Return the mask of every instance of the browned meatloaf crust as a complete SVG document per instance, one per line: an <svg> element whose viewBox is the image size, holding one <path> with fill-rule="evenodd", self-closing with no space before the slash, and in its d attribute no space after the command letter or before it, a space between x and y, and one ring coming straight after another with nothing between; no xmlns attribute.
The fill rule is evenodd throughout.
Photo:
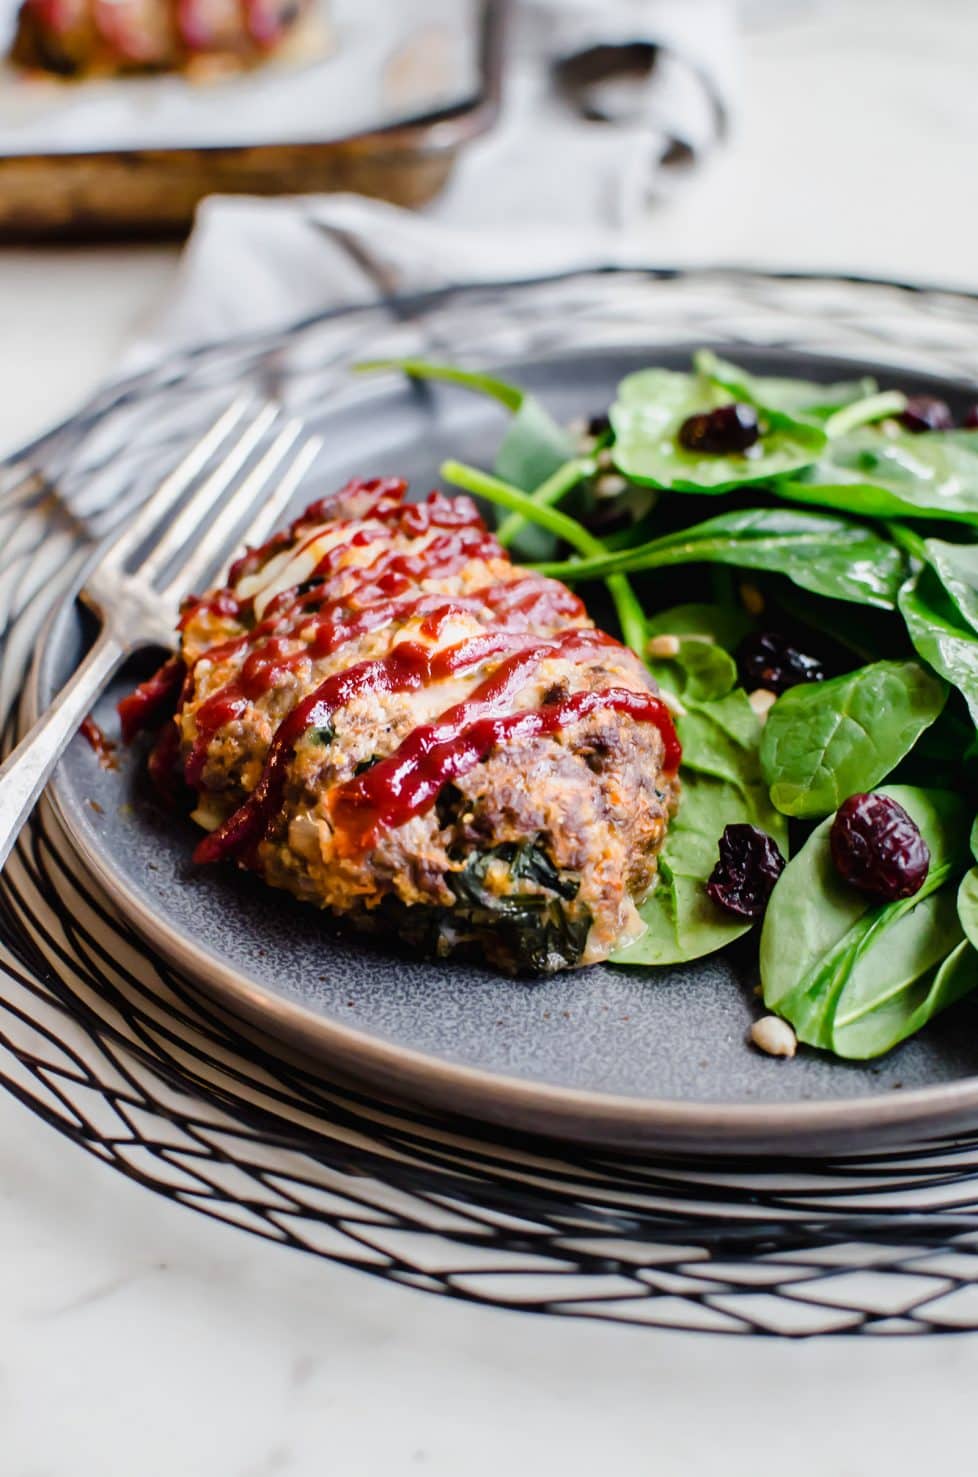
<svg viewBox="0 0 978 1477"><path fill-rule="evenodd" d="M180 669L173 662L157 693L185 672L177 712L153 761L158 773L174 759L198 798L194 818L210 833L196 850L199 862L235 858L274 885L371 929L391 931L440 956L464 949L509 972L541 973L600 960L642 929L636 908L655 882L657 857L677 794L678 747L667 710L637 656L595 628L579 599L564 586L511 563L468 500L432 493L424 504L407 503L403 482L356 482L309 508L288 531L237 562L225 587L184 605ZM122 717L134 728L148 700L145 688Z"/></svg>

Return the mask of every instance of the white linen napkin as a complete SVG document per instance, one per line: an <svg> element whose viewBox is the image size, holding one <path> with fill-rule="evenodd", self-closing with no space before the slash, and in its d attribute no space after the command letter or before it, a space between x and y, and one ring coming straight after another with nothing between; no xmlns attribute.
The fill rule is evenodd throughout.
<svg viewBox="0 0 978 1477"><path fill-rule="evenodd" d="M125 361L125 371L143 369L170 350L279 326L322 309L464 281L512 280L633 258L628 228L648 202L693 174L698 160L721 141L737 90L735 0L525 0L510 42L505 103L497 127L465 153L444 194L423 212L414 213L355 196L313 196L279 199L216 196L201 204L173 297ZM594 47L645 44L636 54L646 61L656 47L649 74L587 81L581 54L595 58ZM573 58L586 80L568 90Z"/></svg>

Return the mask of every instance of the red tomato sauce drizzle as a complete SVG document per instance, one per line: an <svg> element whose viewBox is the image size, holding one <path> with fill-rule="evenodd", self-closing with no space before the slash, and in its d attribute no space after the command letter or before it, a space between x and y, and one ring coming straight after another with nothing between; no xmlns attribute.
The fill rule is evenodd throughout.
<svg viewBox="0 0 978 1477"><path fill-rule="evenodd" d="M79 727L79 732L92 749L103 769L113 770L118 768L118 762L116 754L116 744L109 739L93 718L89 715L82 722Z"/></svg>
<svg viewBox="0 0 978 1477"><path fill-rule="evenodd" d="M658 697L620 688L607 688L600 691L580 692L561 702L496 716L489 712L466 721L476 705L470 700L445 714L436 724L417 727L390 757L337 788L331 798L330 811L339 855L354 855L375 843L381 828L394 828L431 808L444 785L459 778L488 757L493 748L509 741L553 734L577 720L603 708L627 713L637 721L653 723L664 737L664 769L674 771L681 755L669 712Z"/></svg>
<svg viewBox="0 0 978 1477"><path fill-rule="evenodd" d="M539 576L488 586L468 597L428 595L401 600L389 598L416 590L419 580L450 577L472 560L499 557L502 552L494 538L488 534L468 498L460 511L437 493L426 503L390 507L391 494L384 493L384 521L399 513L398 533L425 534L432 525L453 530L436 537L420 554L387 549L361 570L337 569L349 547L374 541L377 535L358 530L351 539L329 550L311 577L324 580L315 590L283 591L271 601L263 619L252 631L206 652L208 661L221 662L242 649L249 653L235 679L206 700L195 713L196 737L185 765L185 778L192 788L201 783L210 744L218 732L304 662L325 658L345 644L387 624L428 612L421 629L433 636L437 623L453 611L490 612L495 628L526 630L534 621L582 618L585 607L565 586ZM340 599L332 597L330 575L337 574L348 584ZM308 523L305 516L292 526L296 532ZM314 540L311 534L300 549Z"/></svg>
<svg viewBox="0 0 978 1477"><path fill-rule="evenodd" d="M419 580L450 577L472 561L506 557L470 500L432 493L424 504L403 504L407 484L393 478L354 483L316 504L259 549L247 551L230 569L230 586L261 569L275 554L310 546L342 502L351 537L330 549L303 584L277 594L251 629L203 654L215 664L243 651L244 659L234 679L202 703L195 713L196 737L184 769L190 787L201 786L210 742L266 692L288 683L291 673L386 625L420 617L420 631L433 640L456 613L467 612L486 617L486 631L450 647L432 650L420 642L402 641L382 659L361 662L327 678L292 709L275 731L256 789L222 826L199 842L194 860L204 863L237 857L248 864L280 808L295 747L308 730L330 728L332 716L360 694L410 691L476 668L492 658L503 658L466 700L408 734L394 753L335 789L328 803L339 849L346 855L371 845L382 827L397 826L432 807L442 786L479 764L499 743L556 732L596 710L611 709L657 726L664 744L663 767L669 773L677 769L681 752L669 711L656 695L614 687L578 694L528 710L510 710L513 702L546 658L582 659L616 640L595 629L574 627L549 640L533 635L535 623L581 620L585 607L567 587L535 574L487 585L466 596L416 593ZM228 588L185 605L182 626L202 610L244 622L254 620L253 603ZM396 535L431 538L420 552L386 548L366 566L341 568L347 551ZM179 686L168 665L131 697L123 722L127 732L144 725L136 718L155 708L143 690ZM163 743L154 769L169 765L176 745ZM186 675L181 701L193 691L193 670Z"/></svg>
<svg viewBox="0 0 978 1477"><path fill-rule="evenodd" d="M574 631L552 642L537 642L527 646L526 637L503 633L487 633L445 649L434 651L418 643L402 642L383 659L362 662L329 677L291 711L274 735L259 782L249 798L221 827L199 843L193 858L199 862L212 862L250 850L262 839L275 812L280 808L288 768L297 742L309 728L326 728L336 711L364 692L390 693L417 690L435 681L464 672L494 656L519 647L509 661L502 663L490 682L503 681L497 701L517 690L544 654L569 655L576 645L591 647L612 643L611 638L592 630Z"/></svg>
<svg viewBox="0 0 978 1477"><path fill-rule="evenodd" d="M173 713L184 687L186 671L182 657L172 656L166 660L153 676L138 685L135 690L117 704L123 740L128 743L142 730L156 726Z"/></svg>

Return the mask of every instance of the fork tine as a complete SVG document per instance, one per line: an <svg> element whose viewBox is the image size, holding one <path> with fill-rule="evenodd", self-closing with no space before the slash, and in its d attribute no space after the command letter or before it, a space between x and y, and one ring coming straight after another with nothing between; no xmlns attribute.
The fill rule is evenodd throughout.
<svg viewBox="0 0 978 1477"><path fill-rule="evenodd" d="M200 529L208 512L214 509L279 413L278 407L268 403L252 420L217 467L195 490L133 573L147 583L154 583L163 572L170 561Z"/></svg>
<svg viewBox="0 0 978 1477"><path fill-rule="evenodd" d="M261 505L252 520L241 533L238 541L240 545L257 546L264 542L288 507L293 495L323 445L321 436L311 435L301 444L275 490Z"/></svg>
<svg viewBox="0 0 978 1477"><path fill-rule="evenodd" d="M260 505L253 519L236 537L235 546L240 548L260 546L286 510L296 489L321 448L322 440L317 436L311 436L300 445L273 492Z"/></svg>
<svg viewBox="0 0 978 1477"><path fill-rule="evenodd" d="M164 479L131 520L127 520L122 529L106 548L104 558L117 562L127 557L152 530L156 523L182 495L193 482L244 414L251 400L251 396L243 395L235 399L194 446L179 465Z"/></svg>
<svg viewBox="0 0 978 1477"><path fill-rule="evenodd" d="M273 475L302 431L302 422L294 418L288 422L256 465L223 504L215 517L161 591L162 598L175 600L187 592L203 587L236 542L235 535L244 517L263 511L262 496Z"/></svg>

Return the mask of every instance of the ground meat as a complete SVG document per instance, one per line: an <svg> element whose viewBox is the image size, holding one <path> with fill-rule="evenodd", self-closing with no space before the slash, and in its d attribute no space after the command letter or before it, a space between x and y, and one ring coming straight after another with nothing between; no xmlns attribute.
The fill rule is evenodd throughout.
<svg viewBox="0 0 978 1477"><path fill-rule="evenodd" d="M189 671L176 717L181 765L198 799L195 817L211 834L197 850L200 860L235 859L297 896L437 954L473 952L506 971L538 973L603 959L640 929L636 907L655 881L656 860L677 795L678 747L653 683L636 656L595 629L580 602L566 587L512 565L466 499L406 503L400 482L356 483L307 511L284 536L237 562L229 586L188 604L183 616L182 655Z"/></svg>

